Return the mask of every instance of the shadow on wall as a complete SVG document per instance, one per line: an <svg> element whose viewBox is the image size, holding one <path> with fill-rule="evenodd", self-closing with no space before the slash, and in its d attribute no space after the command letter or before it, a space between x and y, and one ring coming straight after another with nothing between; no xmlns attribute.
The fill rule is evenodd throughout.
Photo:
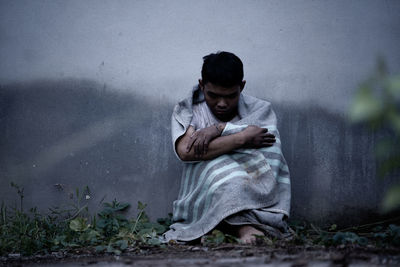
<svg viewBox="0 0 400 267"><path fill-rule="evenodd" d="M147 211L152 218L163 217L172 211L172 202L177 196L180 182L181 164L173 155L170 134L170 118L174 104L106 88L94 81L69 79L57 81L38 81L27 83L2 85L0 92L0 199L10 204L17 203L17 195L8 185L12 181L25 187L25 206L39 206L43 210L53 206L60 206L70 201L68 196L78 188L89 186L91 193L89 210L96 210L101 200L109 201L113 199L134 204L139 200L148 204ZM327 223L342 221L346 224L356 223L375 218L385 185L375 178L375 165L372 152L376 137L360 129L355 129L346 124L344 117L330 113L319 107L308 106L274 105L278 118L284 153L290 167L292 178L292 213L295 218ZM136 209L131 209L132 216Z"/></svg>
<svg viewBox="0 0 400 267"><path fill-rule="evenodd" d="M2 85L0 96L0 189L1 199L9 203L16 200L16 192L10 190L9 182L13 181L25 187L25 206L37 206L44 209L50 206L59 206L71 201L68 197L78 188L89 186L91 192L90 211L96 210L102 198L109 202L115 198L120 201L132 203L134 213L138 199L148 204L150 216L157 217L165 216L170 211L180 183L180 166L172 152L169 124L172 107L166 103L152 102L142 97L110 90L95 82L84 80L63 80L59 81L36 81L31 83Z"/></svg>
<svg viewBox="0 0 400 267"><path fill-rule="evenodd" d="M277 114L284 155L288 162L291 173L292 203L292 217L300 219L306 219L321 223L336 223L344 226L353 225L369 221L375 221L380 217L388 216L380 213L382 200L385 192L395 181L395 176L389 177L384 180L376 177L376 164L374 156L374 146L383 133L371 134L366 128L350 125L345 115L332 113L314 104L309 106L276 105L275 111Z"/></svg>

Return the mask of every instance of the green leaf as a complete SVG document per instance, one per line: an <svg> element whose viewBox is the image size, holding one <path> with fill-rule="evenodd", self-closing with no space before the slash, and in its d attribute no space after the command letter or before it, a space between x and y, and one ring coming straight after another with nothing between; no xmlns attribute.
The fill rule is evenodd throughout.
<svg viewBox="0 0 400 267"><path fill-rule="evenodd" d="M96 252L102 252L106 250L107 248L107 246L101 245L95 247Z"/></svg>
<svg viewBox="0 0 400 267"><path fill-rule="evenodd" d="M383 239L387 237L387 234L385 233L375 233L374 232L373 237L379 239Z"/></svg>
<svg viewBox="0 0 400 267"><path fill-rule="evenodd" d="M157 221L160 225L163 225L167 230L171 224L172 226L173 220L173 215L172 213L168 213L168 217L162 218L158 218Z"/></svg>
<svg viewBox="0 0 400 267"><path fill-rule="evenodd" d="M380 177L384 177L387 173L388 174L397 169L400 167L400 155L391 155L381 163L378 169L378 174Z"/></svg>
<svg viewBox="0 0 400 267"><path fill-rule="evenodd" d="M337 225L336 224L332 224L329 229L329 231L335 231L337 229Z"/></svg>
<svg viewBox="0 0 400 267"><path fill-rule="evenodd" d="M145 229L141 229L138 233L138 235L142 236L151 234L153 231L153 229L151 228L143 228Z"/></svg>
<svg viewBox="0 0 400 267"><path fill-rule="evenodd" d="M113 244L116 244L114 245L120 248L121 251L122 249L122 251L126 249L128 246L128 241L126 240L119 240L117 241Z"/></svg>
<svg viewBox="0 0 400 267"><path fill-rule="evenodd" d="M208 234L205 238L206 245L207 244L209 244L218 245L225 242L225 237L224 233L218 230L213 230L209 236Z"/></svg>
<svg viewBox="0 0 400 267"><path fill-rule="evenodd" d="M77 219L71 220L69 226L71 230L78 232L85 231L87 228L88 230L88 225L86 223L86 219L84 218L78 217Z"/></svg>
<svg viewBox="0 0 400 267"><path fill-rule="evenodd" d="M333 240L335 244L345 244L349 243L353 244L359 241L360 237L356 234L352 232L339 232L335 234L332 239ZM363 241L364 243L364 240Z"/></svg>
<svg viewBox="0 0 400 267"><path fill-rule="evenodd" d="M146 222L142 224L142 228L145 229L155 230L158 233L156 234L161 234L165 232L167 229L166 227L158 223L148 222Z"/></svg>
<svg viewBox="0 0 400 267"><path fill-rule="evenodd" d="M357 243L362 246L366 246L368 243L368 239L365 237L360 237L357 239Z"/></svg>
<svg viewBox="0 0 400 267"><path fill-rule="evenodd" d="M138 204L137 209L140 210L144 210L145 209L147 205L142 203L143 202L138 201Z"/></svg>
<svg viewBox="0 0 400 267"><path fill-rule="evenodd" d="M148 239L146 242L148 245L157 246L161 244L161 241L157 238L150 238L152 239Z"/></svg>
<svg viewBox="0 0 400 267"><path fill-rule="evenodd" d="M384 212L388 212L400 207L400 185L396 185L398 186L394 186L389 189L384 198L383 204L383 208Z"/></svg>
<svg viewBox="0 0 400 267"><path fill-rule="evenodd" d="M399 114L394 110L393 110L389 113L388 114L388 118L391 126L398 136L400 136L400 114Z"/></svg>
<svg viewBox="0 0 400 267"><path fill-rule="evenodd" d="M100 236L99 232L95 231L97 230L90 229L90 230L81 235L82 240L94 243L95 242L96 242L98 237Z"/></svg>
<svg viewBox="0 0 400 267"><path fill-rule="evenodd" d="M118 203L118 205L116 205L116 209L120 211L122 211L130 207L130 204L128 203Z"/></svg>
<svg viewBox="0 0 400 267"><path fill-rule="evenodd" d="M387 79L385 83L386 87L385 87L390 95L395 98L399 98L400 96L400 75L395 75L397 76L393 76Z"/></svg>
<svg viewBox="0 0 400 267"><path fill-rule="evenodd" d="M361 122L369 121L377 118L380 114L382 110L382 103L373 96L372 91L370 87L365 85L360 87L358 91L352 106L350 110L350 120L356 123Z"/></svg>
<svg viewBox="0 0 400 267"><path fill-rule="evenodd" d="M397 144L393 138L387 138L378 142L375 147L375 155L377 159L384 159L388 157L393 151Z"/></svg>
<svg viewBox="0 0 400 267"><path fill-rule="evenodd" d="M110 243L106 248L106 252L111 253L115 252L114 251L114 249Z"/></svg>
<svg viewBox="0 0 400 267"><path fill-rule="evenodd" d="M115 217L118 221L122 222L126 222L127 221L126 217L120 214L116 214Z"/></svg>

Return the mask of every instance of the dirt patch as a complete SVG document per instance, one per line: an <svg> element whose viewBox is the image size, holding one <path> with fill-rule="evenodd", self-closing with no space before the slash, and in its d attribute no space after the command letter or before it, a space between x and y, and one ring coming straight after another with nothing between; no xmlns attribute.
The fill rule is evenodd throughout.
<svg viewBox="0 0 400 267"><path fill-rule="evenodd" d="M67 252L59 252L48 255L38 255L30 257L22 257L15 255L1 258L1 264L9 266L52 266L56 264L60 266L127 266L131 265L138 266L363 266L367 265L372 266L389 265L400 266L400 248L385 249L373 247L343 246L332 248L327 248L320 246L287 246L277 247L225 244L220 246L208 247L197 245L193 246L183 245L170 245L163 248L157 247L149 247L131 248L120 256L115 256L104 254L96 254L90 251L78 250Z"/></svg>

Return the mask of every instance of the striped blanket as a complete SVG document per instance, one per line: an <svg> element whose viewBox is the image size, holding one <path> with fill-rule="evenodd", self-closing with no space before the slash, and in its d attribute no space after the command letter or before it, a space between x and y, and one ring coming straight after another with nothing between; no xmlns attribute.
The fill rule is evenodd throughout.
<svg viewBox="0 0 400 267"><path fill-rule="evenodd" d="M282 153L280 137L276 125L276 118L270 103L247 95L241 94L238 108L240 120L234 123L227 123L222 135L229 135L242 131L249 125L255 125L265 128L276 136L276 143L272 146L259 149L239 149L211 160L195 162L185 162L181 180L181 184L178 198L173 204L173 217L174 223L164 235L166 241L172 240L188 241L193 240L207 233L224 220L231 224L254 224L267 231L275 229L274 234L286 232L283 220L289 216L290 202L290 183L289 170ZM190 97L182 101L175 107L172 117L172 135L174 147L178 138L186 132L192 117L192 105L205 99L198 90L194 90Z"/></svg>

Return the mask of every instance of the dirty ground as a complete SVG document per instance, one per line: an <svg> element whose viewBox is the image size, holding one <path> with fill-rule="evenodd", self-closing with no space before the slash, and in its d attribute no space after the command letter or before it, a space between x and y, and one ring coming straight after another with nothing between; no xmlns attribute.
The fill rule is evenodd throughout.
<svg viewBox="0 0 400 267"><path fill-rule="evenodd" d="M9 266L124 266L400 266L400 248L383 249L370 246L363 247L351 245L327 248L323 246L307 246L284 245L271 247L264 244L260 245L254 245L224 244L216 246L188 245L181 245L175 244L162 247L149 247L131 248L119 256L103 254L98 254L80 249L68 252L59 252L44 256L21 257L17 254L1 258L0 265Z"/></svg>

